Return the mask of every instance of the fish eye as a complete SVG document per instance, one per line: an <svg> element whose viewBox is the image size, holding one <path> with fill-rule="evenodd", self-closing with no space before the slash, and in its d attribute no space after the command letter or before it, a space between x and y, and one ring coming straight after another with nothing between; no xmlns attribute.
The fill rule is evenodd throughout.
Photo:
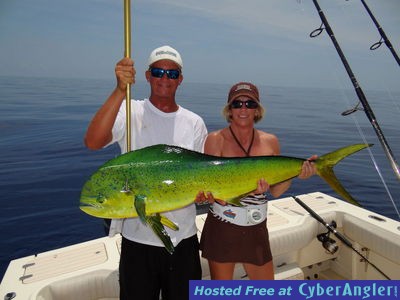
<svg viewBox="0 0 400 300"><path fill-rule="evenodd" d="M103 204L106 200L106 198L101 194L99 194L96 199L97 202L101 204Z"/></svg>

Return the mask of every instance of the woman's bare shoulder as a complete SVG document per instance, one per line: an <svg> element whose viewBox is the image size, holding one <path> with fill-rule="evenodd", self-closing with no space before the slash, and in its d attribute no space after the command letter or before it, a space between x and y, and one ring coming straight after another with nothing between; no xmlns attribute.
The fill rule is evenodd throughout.
<svg viewBox="0 0 400 300"><path fill-rule="evenodd" d="M279 141L276 135L274 134L262 131L258 131L260 142L260 147L262 154L275 155L279 155L280 153L280 148Z"/></svg>
<svg viewBox="0 0 400 300"><path fill-rule="evenodd" d="M209 133L207 136L206 140L209 141L213 142L222 141L224 137L223 134L223 129L221 129Z"/></svg>
<svg viewBox="0 0 400 300"><path fill-rule="evenodd" d="M275 142L279 141L278 140L277 136L274 134L259 130L257 130L260 138L262 141Z"/></svg>
<svg viewBox="0 0 400 300"><path fill-rule="evenodd" d="M221 155L224 143L224 129L222 129L215 131L211 132L208 134L205 142L204 151L207 154L217 155Z"/></svg>

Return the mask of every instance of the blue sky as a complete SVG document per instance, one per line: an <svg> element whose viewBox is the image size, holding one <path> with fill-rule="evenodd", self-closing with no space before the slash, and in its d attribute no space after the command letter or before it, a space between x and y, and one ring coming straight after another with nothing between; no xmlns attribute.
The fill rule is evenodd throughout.
<svg viewBox="0 0 400 300"><path fill-rule="evenodd" d="M183 58L185 80L191 82L202 82L231 83L242 80L249 80L258 84L280 86L314 86L340 88L353 87L330 39L325 32L316 38L310 38L309 33L320 26L321 21L311 0L250 0L246 1L212 0L132 0L132 54L138 71L137 80L143 80L147 58L151 50L163 44L168 44L179 50ZM77 78L113 78L114 65L124 54L123 29L123 0L0 0L0 75L33 76ZM385 45L373 52L368 48L379 39L379 35L372 21L359 0L318 0L361 86L365 89L400 90L400 68ZM400 56L400 0L365 0L390 39L396 51Z"/></svg>

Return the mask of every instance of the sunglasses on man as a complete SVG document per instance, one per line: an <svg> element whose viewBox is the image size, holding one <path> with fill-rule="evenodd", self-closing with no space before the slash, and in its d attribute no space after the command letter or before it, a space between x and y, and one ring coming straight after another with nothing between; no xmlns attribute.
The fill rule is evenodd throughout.
<svg viewBox="0 0 400 300"><path fill-rule="evenodd" d="M152 77L161 78L166 74L169 79L178 79L180 74L180 70L176 69L164 70L166 69L158 68L150 68L150 72Z"/></svg>

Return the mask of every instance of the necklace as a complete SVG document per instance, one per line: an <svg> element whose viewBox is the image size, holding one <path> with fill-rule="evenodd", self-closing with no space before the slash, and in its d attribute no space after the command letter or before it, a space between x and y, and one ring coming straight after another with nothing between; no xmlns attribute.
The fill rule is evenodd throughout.
<svg viewBox="0 0 400 300"><path fill-rule="evenodd" d="M253 127L252 138L250 144L247 150L247 152L245 149L239 141L237 137L235 135L232 129L231 130L231 126L229 126L229 129L234 139L238 145L243 151L246 155L246 156L250 156L250 152L253 145L255 133L255 131Z"/></svg>

